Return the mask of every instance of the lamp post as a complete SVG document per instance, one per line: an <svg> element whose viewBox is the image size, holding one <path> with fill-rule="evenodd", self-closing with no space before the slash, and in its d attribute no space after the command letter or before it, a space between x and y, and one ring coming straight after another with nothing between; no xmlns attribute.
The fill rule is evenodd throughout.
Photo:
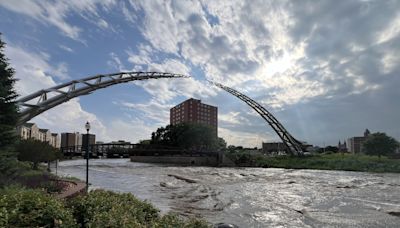
<svg viewBox="0 0 400 228"><path fill-rule="evenodd" d="M86 147L87 145L86 150L86 192L88 192L89 184L88 178L89 174L89 136L90 124L87 120L87 124L86 122L85 127L87 132L86 137Z"/></svg>

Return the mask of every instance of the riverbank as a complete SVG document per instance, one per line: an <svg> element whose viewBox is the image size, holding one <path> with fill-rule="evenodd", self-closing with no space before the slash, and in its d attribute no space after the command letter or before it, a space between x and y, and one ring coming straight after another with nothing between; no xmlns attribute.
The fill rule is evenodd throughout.
<svg viewBox="0 0 400 228"><path fill-rule="evenodd" d="M142 163L132 162L128 159L92 159L90 163L89 175L92 189L105 189L117 192L130 192L139 199L148 201L161 210L161 215L166 213L173 212L186 217L201 217L212 224L225 223L235 224L240 227L359 227L398 227L400 220L395 214L400 211L400 200L397 191L400 185L398 174L336 171L326 171L306 169L253 168L190 166ZM58 171L59 175L76 177L80 179L85 179L85 159L60 162Z"/></svg>
<svg viewBox="0 0 400 228"><path fill-rule="evenodd" d="M26 163L13 160L12 171L9 167L0 174L0 227L120 227L179 227L184 228L209 227L209 224L204 220L192 218L186 218L170 213L161 215L160 210L148 202L138 199L130 193L118 193L111 191L96 189L86 193L86 184L80 181L73 180L68 180L63 177L59 177L48 172L44 166L40 166L39 170L34 170Z"/></svg>
<svg viewBox="0 0 400 228"><path fill-rule="evenodd" d="M244 167L252 167L275 168L298 169L334 170L370 172L382 173L386 172L391 173L400 173L400 159L392 159L384 157L379 158L378 156L343 154L329 154L298 157L283 156L277 157L271 157L263 155L255 155L238 152L240 153L228 153L227 155L236 165Z"/></svg>
<svg viewBox="0 0 400 228"><path fill-rule="evenodd" d="M103 190L94 190L87 194L77 196L67 201L59 199L42 191L13 186L0 189L0 227L87 227L148 227L160 228L163 227L186 227L184 228L210 227L205 221L196 219L184 220L173 214L169 214L161 216L158 209L149 203L138 199L129 193L125 193L121 194Z"/></svg>

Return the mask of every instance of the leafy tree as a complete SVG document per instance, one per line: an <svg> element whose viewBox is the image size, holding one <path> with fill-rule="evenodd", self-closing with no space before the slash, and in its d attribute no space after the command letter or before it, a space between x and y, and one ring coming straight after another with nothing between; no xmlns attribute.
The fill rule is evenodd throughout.
<svg viewBox="0 0 400 228"><path fill-rule="evenodd" d="M53 161L62 157L62 156L61 152L57 149L48 144L48 142L43 142L36 140L31 139L27 140L21 140L17 147L18 156L18 160L31 162L32 164L33 169L37 169L40 162L49 162Z"/></svg>
<svg viewBox="0 0 400 228"><path fill-rule="evenodd" d="M139 144L145 145L149 145L151 142L151 140L147 139L145 140L141 140L140 139Z"/></svg>
<svg viewBox="0 0 400 228"><path fill-rule="evenodd" d="M18 117L18 109L15 100L18 95L17 94L13 87L16 80L14 77L14 70L9 66L8 61L3 52L4 51L5 43L0 39L0 154L4 156L5 151L9 151L10 147L15 143L16 139L16 134L15 130Z"/></svg>
<svg viewBox="0 0 400 228"><path fill-rule="evenodd" d="M218 137L218 149L223 150L225 150L227 148L227 144L225 140L221 137Z"/></svg>
<svg viewBox="0 0 400 228"><path fill-rule="evenodd" d="M397 148L398 148L399 144L395 139L389 136L388 136L384 133L377 132L377 133L370 134L367 139L363 144L363 151L365 154L372 155L377 155L380 157L383 155L389 155L394 153Z"/></svg>
<svg viewBox="0 0 400 228"><path fill-rule="evenodd" d="M214 129L206 125L200 124L192 124L182 123L184 124L172 125L168 125L165 127L158 128L155 132L152 133L151 144L155 145L159 145L177 147L188 149L197 150L213 150L218 149L218 140L215 134Z"/></svg>

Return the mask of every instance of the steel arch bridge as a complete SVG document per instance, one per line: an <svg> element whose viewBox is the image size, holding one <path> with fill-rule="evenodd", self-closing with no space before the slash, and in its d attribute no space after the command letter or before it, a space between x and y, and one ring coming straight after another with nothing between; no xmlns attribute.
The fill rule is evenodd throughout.
<svg viewBox="0 0 400 228"><path fill-rule="evenodd" d="M36 116L58 105L68 101L73 98L80 96L89 94L96 90L111 86L117 84L140 80L167 78L186 78L190 77L181 74L154 72L118 72L120 73L102 74L93 76L69 82L46 89L41 90L26 96L16 101L21 108L19 114L18 126L22 125ZM288 150L293 155L303 155L305 145L301 142L293 137L273 115L258 103L247 96L231 88L225 86L219 83L208 81L210 82L220 88L221 88L240 99L252 108L271 126L281 139Z"/></svg>
<svg viewBox="0 0 400 228"><path fill-rule="evenodd" d="M304 149L305 145L301 142L293 137L283 126L271 113L262 106L252 99L245 95L233 89L216 82L208 81L211 83L233 95L243 101L257 112L273 129L278 135L281 139L284 144L292 155L304 155Z"/></svg>
<svg viewBox="0 0 400 228"><path fill-rule="evenodd" d="M17 124L18 126L23 124L40 114L58 105L78 96L89 94L98 89L104 88L112 85L134 81L151 79L170 78L184 78L189 76L179 74L155 72L118 72L120 73L102 74L93 76L69 82L46 89L41 90L26 96L16 101L21 108L19 115L19 120Z"/></svg>

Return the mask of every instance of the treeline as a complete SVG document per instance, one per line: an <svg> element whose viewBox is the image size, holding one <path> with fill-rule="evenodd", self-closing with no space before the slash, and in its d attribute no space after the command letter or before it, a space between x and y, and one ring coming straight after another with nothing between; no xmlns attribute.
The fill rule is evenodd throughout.
<svg viewBox="0 0 400 228"><path fill-rule="evenodd" d="M217 133L214 128L203 124L195 123L184 123L176 125L168 125L165 127L161 127L151 134L151 140L148 142L152 145L159 145L169 147L174 147L183 149L203 151L209 151L220 150L226 148L226 141L222 138L217 138Z"/></svg>

